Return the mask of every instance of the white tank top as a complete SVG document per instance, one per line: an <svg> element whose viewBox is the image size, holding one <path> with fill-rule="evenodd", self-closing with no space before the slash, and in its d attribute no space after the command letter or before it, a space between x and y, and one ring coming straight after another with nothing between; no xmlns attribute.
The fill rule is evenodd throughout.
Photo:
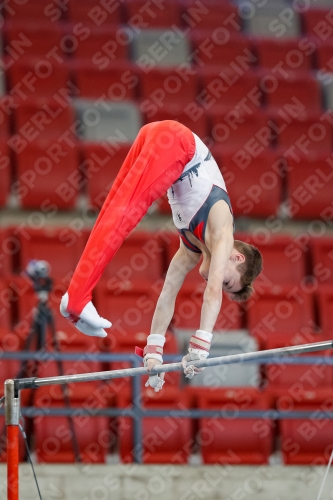
<svg viewBox="0 0 333 500"><path fill-rule="evenodd" d="M168 200L171 207L174 224L179 229L188 229L191 220L203 204L209 195L213 186L217 186L226 191L226 186L222 175L215 160L206 146L196 134L192 134L194 135L196 147L194 155L190 162L185 165L182 175L179 178L167 191Z"/></svg>

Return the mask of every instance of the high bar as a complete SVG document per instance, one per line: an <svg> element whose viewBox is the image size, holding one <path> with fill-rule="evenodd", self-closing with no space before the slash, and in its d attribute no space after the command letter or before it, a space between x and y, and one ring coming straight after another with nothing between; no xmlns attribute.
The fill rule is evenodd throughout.
<svg viewBox="0 0 333 500"><path fill-rule="evenodd" d="M149 374L146 367L133 368L100 372L59 376L55 377L18 379L14 380L16 390L32 388L33 389L44 386L62 384L103 380L108 380L139 375L150 375L164 372L183 371L182 363L171 363L157 366ZM187 366L191 365L201 368L220 365L249 362L252 361L268 361L275 358L319 351L333 348L333 340L321 342L267 350L254 352L228 355L220 357L209 358L205 360L187 362Z"/></svg>

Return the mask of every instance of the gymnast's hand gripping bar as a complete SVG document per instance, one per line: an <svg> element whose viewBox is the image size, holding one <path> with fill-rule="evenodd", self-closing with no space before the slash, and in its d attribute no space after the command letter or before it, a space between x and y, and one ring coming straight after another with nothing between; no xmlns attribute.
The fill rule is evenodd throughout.
<svg viewBox="0 0 333 500"><path fill-rule="evenodd" d="M182 363L171 363L169 364L159 365L153 368L150 372L144 367L80 374L57 376L58 377L15 379L14 383L16 391L24 389L34 388L51 385L93 381L100 380L108 380L130 376L155 374L164 372L183 371ZM281 357L309 353L333 348L333 340L322 342L267 350L247 353L234 354L197 361L191 361L187 363L187 367L191 365L200 368L219 365L250 362L268 362Z"/></svg>

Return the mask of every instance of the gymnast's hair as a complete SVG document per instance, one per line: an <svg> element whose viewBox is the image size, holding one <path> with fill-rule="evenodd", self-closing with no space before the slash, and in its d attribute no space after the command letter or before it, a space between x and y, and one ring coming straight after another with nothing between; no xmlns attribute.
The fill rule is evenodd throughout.
<svg viewBox="0 0 333 500"><path fill-rule="evenodd" d="M262 256L259 250L254 246L238 240L234 240L234 246L238 252L244 255L245 261L237 266L236 268L239 272L241 276L241 282L242 288L240 291L228 294L230 299L236 301L244 301L248 300L254 291L253 282L262 270Z"/></svg>

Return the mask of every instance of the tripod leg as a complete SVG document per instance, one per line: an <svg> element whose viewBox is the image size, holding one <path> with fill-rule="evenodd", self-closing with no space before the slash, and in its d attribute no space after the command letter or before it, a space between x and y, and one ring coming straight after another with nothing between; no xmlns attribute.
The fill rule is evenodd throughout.
<svg viewBox="0 0 333 500"><path fill-rule="evenodd" d="M75 430L74 422L72 417L68 415L67 419L72 438L72 442L73 450L76 462L82 462L77 438ZM60 354L60 347L58 341L56 337L55 325L53 315L51 310L46 306L48 310L47 315L48 325L51 331L53 347L56 352ZM64 397L64 401L66 408L70 408L70 400L68 388L67 384L61 385ZM64 372L62 360L57 360L58 371L60 376L64 376Z"/></svg>
<svg viewBox="0 0 333 500"><path fill-rule="evenodd" d="M30 328L30 330L24 344L24 350L28 351L31 347L32 342L34 337L37 333L37 323L35 319L34 319ZM23 378L29 376L29 374L27 371L29 360L27 361L22 361L20 369L16 377L17 378ZM34 372L36 368L36 362L34 362Z"/></svg>

